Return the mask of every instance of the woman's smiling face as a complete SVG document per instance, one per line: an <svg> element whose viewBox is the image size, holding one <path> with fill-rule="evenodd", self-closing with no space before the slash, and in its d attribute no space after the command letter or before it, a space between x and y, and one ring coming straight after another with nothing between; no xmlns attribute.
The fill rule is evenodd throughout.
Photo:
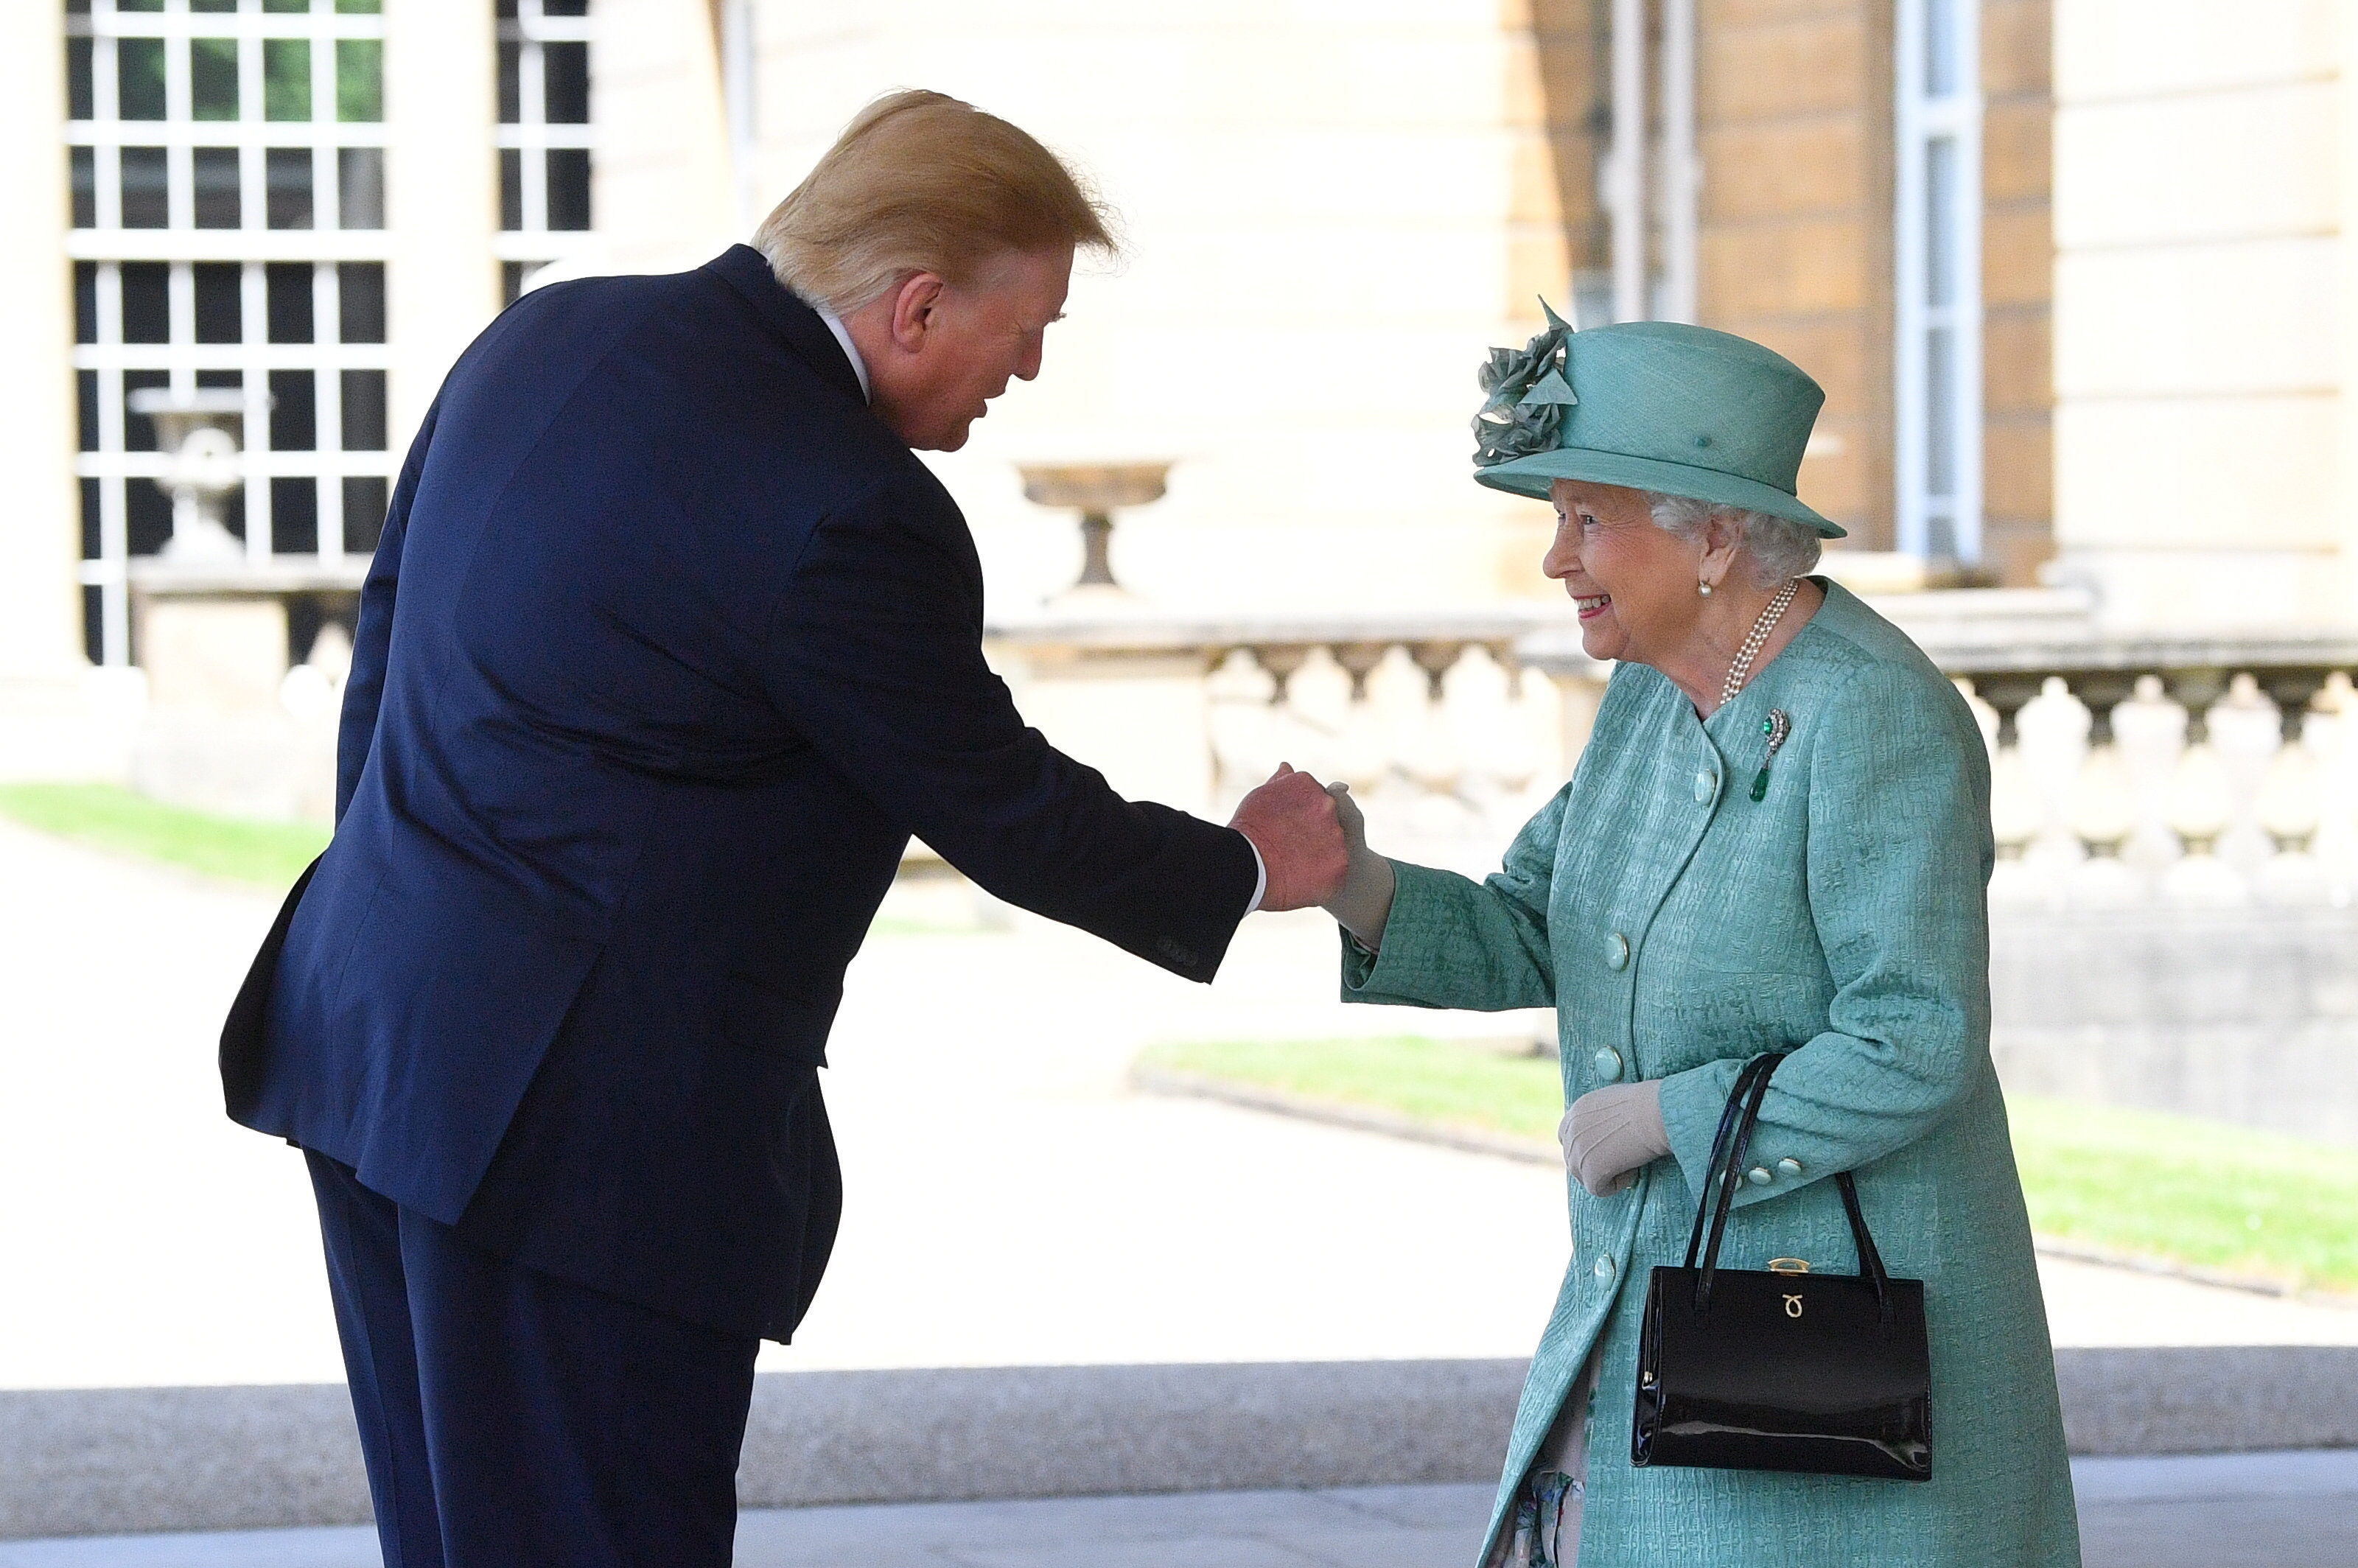
<svg viewBox="0 0 2358 1568"><path fill-rule="evenodd" d="M1639 490L1558 479L1550 491L1558 516L1557 533L1541 563L1545 575L1563 582L1578 607L1585 652L1598 660L1624 660L1656 665L1693 639L1704 601L1697 590L1703 550L1653 523L1644 494Z"/></svg>

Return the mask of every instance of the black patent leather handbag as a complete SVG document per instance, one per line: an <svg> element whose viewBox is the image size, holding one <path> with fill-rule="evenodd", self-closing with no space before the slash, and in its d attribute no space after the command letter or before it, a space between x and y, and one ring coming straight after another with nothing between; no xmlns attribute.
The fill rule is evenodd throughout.
<svg viewBox="0 0 2358 1568"><path fill-rule="evenodd" d="M1756 1057L1740 1072L1719 1126L1683 1267L1651 1270L1639 1347L1632 1464L1797 1472L1917 1481L1931 1479L1930 1363L1922 1282L1888 1278L1868 1230L1850 1173L1835 1175L1856 1247L1861 1272L1854 1276L1812 1273L1801 1260L1775 1260L1767 1272L1716 1268L1727 1220L1768 1086L1783 1053Z"/></svg>

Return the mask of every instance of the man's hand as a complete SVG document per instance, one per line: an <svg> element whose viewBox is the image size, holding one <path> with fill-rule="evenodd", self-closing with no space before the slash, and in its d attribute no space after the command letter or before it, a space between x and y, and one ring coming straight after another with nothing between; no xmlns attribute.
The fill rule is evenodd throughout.
<svg viewBox="0 0 2358 1568"><path fill-rule="evenodd" d="M1246 836L1260 854L1268 881L1260 908L1274 912L1317 906L1331 899L1342 884L1351 863L1335 798L1313 776L1282 762L1269 780L1243 797L1229 826Z"/></svg>

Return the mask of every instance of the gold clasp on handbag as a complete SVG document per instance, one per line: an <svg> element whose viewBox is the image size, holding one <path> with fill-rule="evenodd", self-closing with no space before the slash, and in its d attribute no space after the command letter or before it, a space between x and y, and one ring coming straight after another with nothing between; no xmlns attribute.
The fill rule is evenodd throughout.
<svg viewBox="0 0 2358 1568"><path fill-rule="evenodd" d="M1766 1267L1769 1272L1789 1275L1801 1275L1809 1273L1810 1266L1806 1260L1794 1258L1770 1259Z"/></svg>

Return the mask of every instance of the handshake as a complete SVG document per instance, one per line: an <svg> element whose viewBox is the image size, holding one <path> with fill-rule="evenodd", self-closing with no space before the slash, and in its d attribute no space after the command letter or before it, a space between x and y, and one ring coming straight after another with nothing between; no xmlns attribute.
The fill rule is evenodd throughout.
<svg viewBox="0 0 2358 1568"><path fill-rule="evenodd" d="M1268 879L1260 908L1269 911L1322 907L1369 948L1378 947L1393 896L1394 878L1390 863L1367 848L1364 818L1344 783L1322 785L1314 776L1282 763L1269 780L1245 795L1228 825L1246 836L1259 852Z"/></svg>

